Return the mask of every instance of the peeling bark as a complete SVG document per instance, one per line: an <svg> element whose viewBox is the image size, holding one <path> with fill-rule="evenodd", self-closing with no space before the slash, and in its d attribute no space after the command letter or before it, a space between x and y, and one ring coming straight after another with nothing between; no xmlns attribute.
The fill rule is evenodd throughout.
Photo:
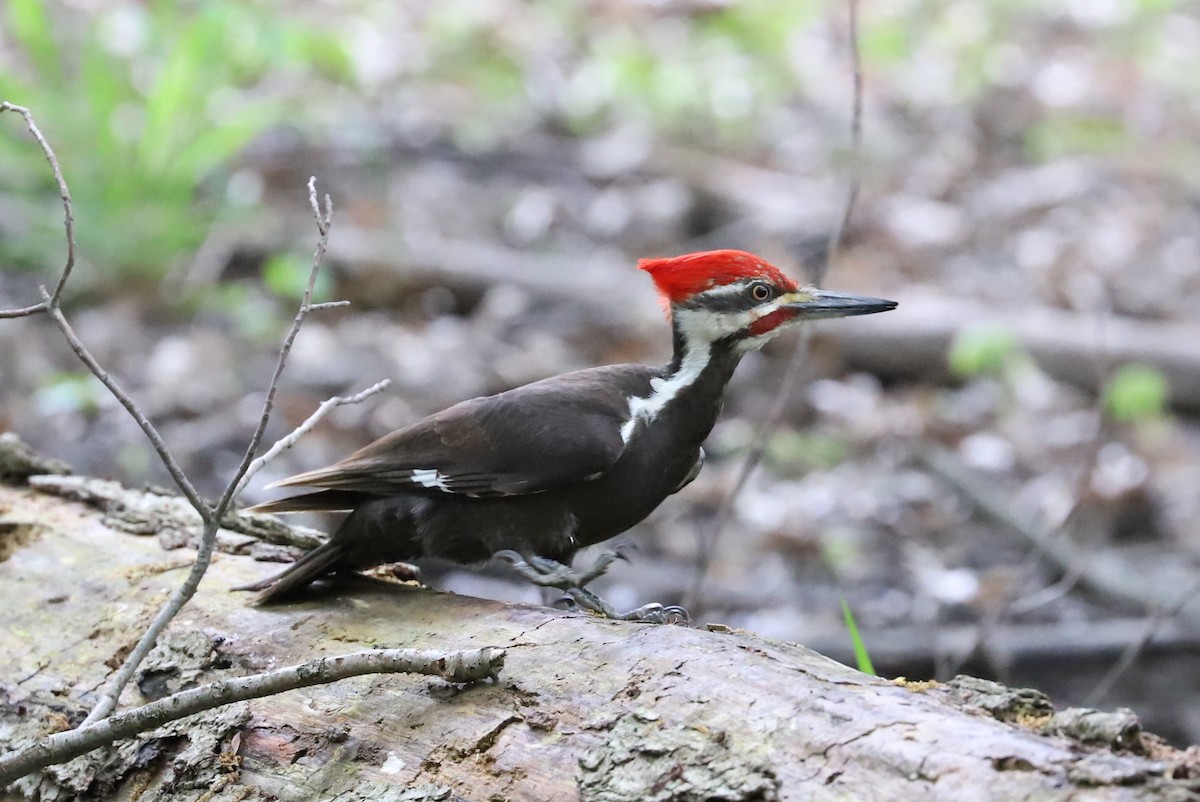
<svg viewBox="0 0 1200 802"><path fill-rule="evenodd" d="M227 588L261 577L240 519L230 518L224 543L232 552L218 555L198 594L176 621L121 702L128 707L179 688L370 646L458 649L503 647L508 659L498 681L467 687L406 675L370 676L286 693L194 716L35 774L9 787L5 799L33 799L300 800L581 800L585 802L724 800L920 799L943 800L1190 800L1200 794L1200 755L1170 749L1140 731L1128 713L1054 712L1043 696L970 679L951 684L894 682L868 677L797 645L770 641L749 633L631 624L360 579L286 606L256 608ZM63 480L37 480L27 487L0 485L0 645L0 743L9 746L79 723L92 697L175 584L186 548L167 553L156 539L131 536L121 520L153 521L188 535L197 522L176 516L177 499L73 479L68 500Z"/></svg>

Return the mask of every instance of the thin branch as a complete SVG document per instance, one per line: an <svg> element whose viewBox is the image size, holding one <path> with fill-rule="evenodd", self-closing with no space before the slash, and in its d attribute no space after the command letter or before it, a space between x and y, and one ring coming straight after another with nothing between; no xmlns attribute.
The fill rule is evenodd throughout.
<svg viewBox="0 0 1200 802"><path fill-rule="evenodd" d="M1082 564L1077 583L1100 595L1146 610L1155 606L1172 608L1175 598L1170 589L1127 580L1126 574L1114 569L1102 570L1105 553L1079 549L1069 536L1071 517L1055 530L1026 518L1013 509L955 457L942 449L928 448L914 451L913 456L922 467L954 489L979 512L1024 538L1052 564L1065 573L1074 573L1076 564Z"/></svg>
<svg viewBox="0 0 1200 802"><path fill-rule="evenodd" d="M219 519L209 518L204 522L196 557L185 580L172 594L140 637L137 643L108 684L97 703L83 723L85 727L105 718L115 709L119 696L132 679L137 669L152 649L162 632L194 594L210 563L219 526ZM205 516L212 516L212 508L205 507Z"/></svg>
<svg viewBox="0 0 1200 802"><path fill-rule="evenodd" d="M11 111L18 113L24 118L28 129L37 141L52 169L64 210L64 225L68 251L66 262L53 292L41 303L19 309L0 310L0 319L20 317L41 313L58 304L62 292L75 264L76 245L75 241L73 211L70 193L55 153L37 125L29 109L5 101L0 103L0 113Z"/></svg>
<svg viewBox="0 0 1200 802"><path fill-rule="evenodd" d="M324 198L324 212L319 206L314 177L310 177L308 184L310 206L316 222L319 236L312 260L309 277L300 307L291 326L284 339L268 388L258 424L238 468L231 479L215 508L215 518L220 520L232 502L261 442L273 408L280 378L283 372L295 338L312 308L312 298L323 258L327 248L332 219L332 201L327 193Z"/></svg>
<svg viewBox="0 0 1200 802"><path fill-rule="evenodd" d="M1163 623L1175 617L1200 594L1200 581L1182 595L1177 602L1171 605L1158 607L1147 620L1142 635L1128 644L1119 659L1097 683L1089 694L1085 704L1092 707L1099 705L1129 668L1131 668L1144 648L1148 645Z"/></svg>
<svg viewBox="0 0 1200 802"><path fill-rule="evenodd" d="M172 475L196 508L204 522L196 558L185 580L162 608L106 687L98 702L84 721L85 726L101 720L113 711L122 692L132 679L138 667L151 650L160 634L194 594L210 563L220 523L229 507L260 443L272 410L279 381L292 345L304 320L311 309L311 299L322 259L326 250L332 215L331 199L326 195L324 214L318 205L314 177L308 183L310 204L316 219L319 237L306 290L299 310L284 340L268 389L260 419L242 460L217 504L212 508L186 489L191 487L181 472ZM137 407L126 405L132 414ZM104 377L96 374L112 389Z"/></svg>
<svg viewBox="0 0 1200 802"><path fill-rule="evenodd" d="M743 463L733 488L723 500L710 533L703 537L698 551L695 578L689 592L686 606L700 605L702 588L717 544L731 517L737 499L764 455L771 435L777 428L785 410L787 401L795 392L810 339L806 330L797 340L769 413L759 430ZM813 276L814 284L820 286L837 258L844 232L856 206L861 184L862 118L863 100L863 72L859 44L857 0L848 0L848 34L851 51L853 86L849 175L849 186L842 215L831 232L825 258Z"/></svg>
<svg viewBox="0 0 1200 802"><path fill-rule="evenodd" d="M207 552L201 547L188 579L161 611L125 662L88 720L106 715L115 705L115 700L132 676L135 669L152 647L156 637L191 595L207 567L219 520L208 505L199 495L169 451L162 437L134 401L88 351L67 321L60 307L60 295L75 263L75 247L72 206L68 187L52 148L41 133L28 109L3 102L0 111L10 110L21 114L51 164L64 206L66 236L68 243L68 257L62 274L52 293L41 286L42 304L6 313L0 317L14 317L41 312L48 313L77 356L130 414L146 435L157 454L183 494L199 514L205 526L202 544L206 541L211 545Z"/></svg>
<svg viewBox="0 0 1200 802"><path fill-rule="evenodd" d="M327 399L299 426L286 436L275 443L270 448L251 463L235 489L234 496L235 500L242 493L252 477L268 462L293 445L304 435L311 431L320 420L336 407L361 403L368 398L383 391L391 384L391 380L385 379L352 396L344 397L338 396ZM314 309L321 305L314 305Z"/></svg>
<svg viewBox="0 0 1200 802"><path fill-rule="evenodd" d="M275 449L257 461L253 460L270 418L279 382L295 338L311 310L342 306L345 302L311 303L332 222L332 201L326 194L322 211L313 177L308 183L310 205L316 220L319 237L302 303L282 345L257 426L240 464L215 507L204 501L170 453L162 437L133 400L87 350L61 311L59 299L76 261L73 214L69 190L56 157L28 109L4 102L0 109L21 114L52 167L64 207L68 257L53 293L40 286L42 303L20 309L0 310L0 319L48 313L78 357L138 423L184 496L199 514L204 524L196 559L184 583L172 594L121 666L80 728L55 735L29 748L0 757L0 786L37 768L65 760L113 740L210 707L361 673L415 669L412 661L430 660L423 673L474 676L459 655L416 653L371 653L356 662L350 658L333 658L296 667L291 674L281 672L199 688L108 719L120 695L164 629L195 592L210 562L220 521L252 471L263 465ZM337 398L325 403L305 425L310 427L332 406L355 402L384 389L385 381L349 399ZM495 674L503 652L486 651L475 655L487 667L483 675ZM282 441L275 447L284 449L291 443Z"/></svg>
<svg viewBox="0 0 1200 802"><path fill-rule="evenodd" d="M784 412L789 398L794 394L808 350L809 331L801 331L799 340L791 355L764 424L759 428L742 464L733 487L723 499L715 517L715 524L706 532L702 532L695 576L682 606L689 609L702 605L702 589L719 539L732 517L735 504L752 474L759 464Z"/></svg>
<svg viewBox="0 0 1200 802"><path fill-rule="evenodd" d="M75 354L128 412L148 439L170 475L189 502L206 522L212 518L212 511L189 480L181 467L171 454L163 438L138 405L109 372L103 368L78 337L57 304L53 300L53 296L41 287L44 302L52 319Z"/></svg>
<svg viewBox="0 0 1200 802"><path fill-rule="evenodd" d="M448 652L432 650L392 649L365 651L313 660L299 665L260 674L220 681L171 695L133 710L114 715L99 722L46 737L31 745L0 757L0 788L38 769L66 761L107 744L194 714L230 704L366 674L389 673L415 673L440 677L452 682L469 683L495 677L504 664L504 649L488 648Z"/></svg>
<svg viewBox="0 0 1200 802"><path fill-rule="evenodd" d="M853 75L851 138L849 161L849 184L842 216L830 234L826 257L814 276L814 283L820 286L837 258L845 230L848 226L860 192L861 184L863 91L863 74L858 32L857 0L847 0L849 20L849 38Z"/></svg>
<svg viewBox="0 0 1200 802"><path fill-rule="evenodd" d="M1098 463L1100 452L1110 433L1102 408L1104 399L1098 395L1093 410L1100 422L1087 448L1081 469L1073 489L1071 506L1058 524L1056 533L1045 533L1045 543L1052 537L1070 546L1077 523L1084 510L1084 500L1088 494L1088 486ZM1022 598L1015 599L1007 605L1007 611L1003 605L997 609L997 619L1007 613L1018 615L1030 612L1063 597L1082 581L1086 580L1088 562L1069 553L1066 562L1057 564L1062 573L1058 581ZM1018 576L1030 573L1046 551L1035 538L1027 538L1033 545L1033 553L1018 570Z"/></svg>

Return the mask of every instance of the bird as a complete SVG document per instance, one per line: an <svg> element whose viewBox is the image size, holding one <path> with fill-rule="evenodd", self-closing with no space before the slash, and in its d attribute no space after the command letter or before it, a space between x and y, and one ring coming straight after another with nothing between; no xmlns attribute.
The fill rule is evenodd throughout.
<svg viewBox="0 0 1200 802"><path fill-rule="evenodd" d="M634 526L696 477L704 462L703 443L718 419L727 385L741 359L785 331L809 320L872 314L894 309L897 302L803 286L761 257L741 250L717 250L638 260L637 267L651 277L672 328L673 353L665 367L623 364L586 368L462 402L376 440L333 465L282 479L271 487L309 487L315 491L254 505L251 512L345 511L349 513L328 540L278 574L239 589L258 591L260 603L282 599L331 574L432 557L470 566L499 556L536 584L560 588L581 607L614 618L655 621L687 612L653 603L622 614L585 588L620 552L605 552L591 568L576 574L568 567L578 550L610 540Z"/></svg>

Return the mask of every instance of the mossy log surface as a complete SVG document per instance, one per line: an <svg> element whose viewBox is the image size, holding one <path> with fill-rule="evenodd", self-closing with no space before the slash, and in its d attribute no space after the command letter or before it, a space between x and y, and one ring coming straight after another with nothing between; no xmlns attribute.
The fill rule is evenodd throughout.
<svg viewBox="0 0 1200 802"><path fill-rule="evenodd" d="M868 677L804 648L747 633L625 623L361 579L293 604L258 608L228 588L257 579L274 567L237 552L240 535L230 530L197 596L180 615L121 701L127 707L197 684L375 646L451 649L502 646L508 655L498 681L463 687L411 675L369 676L287 693L195 716L32 775L0 792L5 799L98 797L115 799L296 800L796 800L1195 800L1200 786L1195 755L1168 749L1121 716L1111 726L1093 718L1087 728L1053 725L1045 698L984 683L906 684ZM187 547L165 551L157 538L131 535L165 525L184 532L191 526L176 500L77 479L72 500L56 478L43 486L0 485L0 741L6 748L75 724L182 575L192 553ZM158 506L173 523L148 524ZM122 526L124 509L133 509L137 527Z"/></svg>

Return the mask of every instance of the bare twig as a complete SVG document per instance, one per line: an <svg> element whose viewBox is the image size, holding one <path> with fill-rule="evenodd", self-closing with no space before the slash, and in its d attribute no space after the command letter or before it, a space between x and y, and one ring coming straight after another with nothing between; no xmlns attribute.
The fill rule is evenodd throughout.
<svg viewBox="0 0 1200 802"><path fill-rule="evenodd" d="M797 340L768 416L760 428L742 465L733 488L723 500L710 533L703 537L698 551L696 572L685 606L696 606L702 603L702 588L717 544L730 519L737 499L764 455L771 435L777 428L786 408L787 399L794 394L809 343L809 333L805 330ZM842 214L830 235L825 258L813 275L813 283L819 286L824 280L838 255L842 238L857 203L861 184L863 74L858 32L857 0L848 0L848 36L850 43L853 78L849 186Z"/></svg>
<svg viewBox="0 0 1200 802"><path fill-rule="evenodd" d="M138 667L149 653L160 634L194 594L210 563L215 544L217 531L256 452L270 417L279 381L295 338L311 308L311 299L322 259L326 250L332 218L332 203L327 194L323 213L318 202L314 177L308 183L310 205L316 220L319 236L307 285L300 308L284 340L267 392L259 422L239 466L216 505L211 507L196 496L194 489L189 496L190 483L180 485L204 522L196 558L185 580L162 608L108 684L96 705L85 720L84 725L89 725L109 715L115 707L121 693L132 679ZM95 374L112 389L98 365L85 361ZM187 481L180 470L178 476L172 471L173 479ZM131 403L125 406L133 414L137 406ZM148 424L148 437L154 428ZM158 452L166 458L165 448Z"/></svg>
<svg viewBox="0 0 1200 802"><path fill-rule="evenodd" d="M1130 641L1117 661L1092 689L1085 702L1085 706L1094 707L1100 704L1128 669L1132 667L1143 650L1149 643L1164 623L1179 615L1200 593L1200 581L1183 593L1175 604L1167 606L1159 606L1146 620L1146 625L1140 637Z"/></svg>
<svg viewBox="0 0 1200 802"><path fill-rule="evenodd" d="M68 250L66 262L58 281L48 299L44 297L41 303L18 309L0 310L0 319L28 316L48 311L50 307L58 304L61 293L74 267L76 246L74 232L73 210L69 189L64 178L55 153L37 125L29 109L5 101L0 103L0 112L12 111L21 115L24 119L29 130L39 144L52 169L64 209L64 224Z"/></svg>
<svg viewBox="0 0 1200 802"><path fill-rule="evenodd" d="M212 518L211 510L187 477L179 464L171 454L163 438L134 400L108 371L104 369L83 344L50 294L42 287L41 291L50 316L75 354L128 412L148 439L177 486L206 523Z"/></svg>
<svg viewBox="0 0 1200 802"><path fill-rule="evenodd" d="M183 587L175 593L140 640L89 719L106 715L115 705L116 698L128 682L137 666L149 651L156 637L190 596L207 566L219 519L199 495L169 451L162 437L133 400L87 350L69 324L60 307L60 295L75 263L75 246L72 208L69 189L52 148L41 133L28 109L5 102L0 105L0 112L10 110L22 115L53 169L64 209L68 256L63 271L52 293L41 287L42 303L36 306L2 313L0 317L10 318L40 313L48 313L78 357L132 416L146 435L176 484L204 521L205 533L196 563ZM206 552L202 545L207 542L209 547Z"/></svg>
<svg viewBox="0 0 1200 802"><path fill-rule="evenodd" d="M965 466L954 463L949 455L938 451L921 450L914 453L914 460L931 473L941 478L976 507L1006 526L1021 532L1032 548L1017 570L1016 576L1027 576L1048 556L1063 573L1059 580L1027 596L994 605L983 614L976 629L976 642L971 649L953 653L939 668L935 676L950 676L960 673L968 660L979 652L990 659L994 651L985 647L1005 617L1029 612L1064 596L1082 581L1088 581L1089 563L1073 551L1072 540L1077 521L1083 509L1083 499L1107 431L1102 419L1092 440L1073 494L1073 504L1054 530L1025 519L997 497L982 498L989 493L982 484L972 482L966 475Z"/></svg>
<svg viewBox="0 0 1200 802"><path fill-rule="evenodd" d="M299 426L286 436L275 443L270 448L251 463L240 480L234 494L235 499L241 494L252 477L269 461L285 450L291 447L304 435L311 431L319 421L327 415L335 407L360 403L390 386L391 381L385 379L354 395L345 397L337 396L326 400Z"/></svg>
<svg viewBox="0 0 1200 802"><path fill-rule="evenodd" d="M1121 560L1104 551L1081 551L1062 528L1052 529L1022 516L988 489L985 484L971 476L970 471L951 455L942 450L924 449L913 454L921 465L957 491L979 511L1028 541L1052 564L1065 573L1079 572L1078 584L1098 594L1144 610L1160 607L1170 609L1176 604L1173 589L1137 581L1143 578L1130 571ZM1075 569L1076 564L1082 564L1082 570Z"/></svg>
<svg viewBox="0 0 1200 802"><path fill-rule="evenodd" d="M0 788L38 769L66 761L104 745L197 713L230 704L366 674L387 673L416 673L440 677L453 682L477 682L497 675L504 663L504 649L490 647L460 651L397 649L373 650L317 659L298 665L270 672L216 682L172 695L127 712L114 715L96 723L46 737L31 745L0 757Z"/></svg>
<svg viewBox="0 0 1200 802"><path fill-rule="evenodd" d="M861 187L863 83L863 73L858 33L857 0L847 0L849 20L849 40L853 72L852 114L851 119L851 139L848 170L849 183L842 216L830 233L825 261L819 263L813 278L814 284L820 286L837 258L843 237L857 202Z"/></svg>
<svg viewBox="0 0 1200 802"><path fill-rule="evenodd" d="M236 495L241 481L248 470L263 436L270 417L279 383L294 341L307 316L313 310L312 297L323 258L327 248L329 233L332 222L332 201L327 193L324 198L324 211L319 204L315 184L315 177L310 177L308 184L310 206L315 219L319 235L313 257L308 281L301 304L291 326L284 339L268 388L258 424L238 468L228 484L215 508L215 517L220 520Z"/></svg>
<svg viewBox="0 0 1200 802"><path fill-rule="evenodd" d="M345 301L312 304L314 288L327 245L332 221L332 201L326 194L322 210L313 178L308 182L309 198L319 235L302 303L281 347L257 425L238 468L215 506L202 499L166 446L164 440L132 398L84 346L60 309L60 296L76 260L73 215L69 189L53 151L26 108L4 102L0 110L21 113L53 169L63 203L68 253L66 264L52 293L41 286L42 303L20 309L0 310L0 319L48 313L77 356L138 423L181 491L204 523L196 558L187 577L156 616L108 684L82 726L47 738L29 747L0 757L0 787L39 768L69 759L104 744L206 709L234 702L365 673L408 671L434 674L458 681L469 681L496 674L503 660L503 651L491 649L455 653L390 650L323 659L282 671L218 683L179 694L110 718L119 697L165 627L194 594L210 562L221 520L249 477L272 456L287 447L336 405L359 402L388 386L384 381L354 396L327 400L299 429L256 460L255 456L269 420L282 373L298 332L310 311L345 305Z"/></svg>
<svg viewBox="0 0 1200 802"><path fill-rule="evenodd" d="M736 501L765 454L766 449L799 379L806 354L809 337L807 331L802 331L797 345L793 350L765 423L759 428L740 468L733 487L723 499L716 513L714 525L707 532L702 532L697 557L695 576L682 606L689 609L697 608L696 613L703 604L702 590L719 538L731 519Z"/></svg>
<svg viewBox="0 0 1200 802"><path fill-rule="evenodd" d="M113 678L84 723L87 724L104 717L115 707L117 699L142 661L152 648L157 638L195 591L209 564L220 520L209 505L203 500L169 451L162 437L135 402L94 358L75 334L59 307L42 287L42 292L48 312L74 352L132 416L146 435L178 487L202 519L203 528L196 560L183 584L176 590L146 630Z"/></svg>

